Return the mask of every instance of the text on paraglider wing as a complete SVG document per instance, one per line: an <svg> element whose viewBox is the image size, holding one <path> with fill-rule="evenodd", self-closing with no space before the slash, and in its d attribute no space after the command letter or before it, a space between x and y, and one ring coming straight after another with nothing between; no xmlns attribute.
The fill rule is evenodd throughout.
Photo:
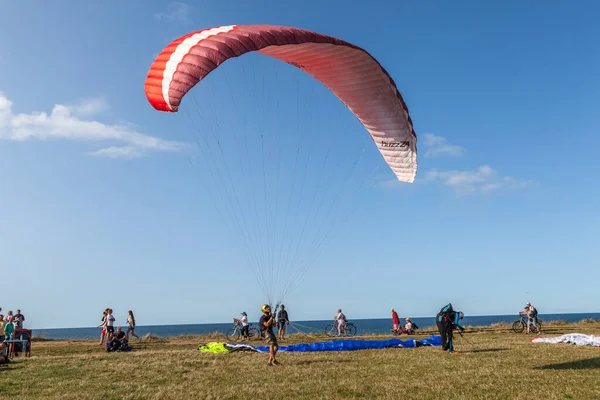
<svg viewBox="0 0 600 400"><path fill-rule="evenodd" d="M296 62L292 61L288 62L288 64L289 64L296 67L300 69L304 69L305 67L305 66Z"/></svg>
<svg viewBox="0 0 600 400"><path fill-rule="evenodd" d="M409 146L409 141L393 142L389 142L381 141L381 147L400 148L408 148Z"/></svg>

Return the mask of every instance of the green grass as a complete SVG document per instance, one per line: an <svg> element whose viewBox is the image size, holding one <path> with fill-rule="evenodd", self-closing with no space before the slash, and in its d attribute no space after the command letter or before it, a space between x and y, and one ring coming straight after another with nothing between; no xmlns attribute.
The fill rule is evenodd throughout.
<svg viewBox="0 0 600 400"><path fill-rule="evenodd" d="M600 349L567 345L533 344L529 342L532 336L510 333L503 325L485 328L472 328L464 340L457 338L456 347L460 354L450 355L438 348L395 349L295 354L279 353L283 367L266 367L267 355L252 353L213 354L199 353L196 349L199 343L215 340L215 337L179 337L134 344L134 351L127 353L107 353L93 341L50 341L34 342L31 359L19 359L7 368L0 368L0 398L47 399L228 399L256 397L266 399L395 399L408 397L415 399L463 398L468 399L600 399ZM597 321L575 324L546 324L545 335L552 336L574 331L589 334L600 335L600 325ZM283 344L324 340L329 338L295 335Z"/></svg>

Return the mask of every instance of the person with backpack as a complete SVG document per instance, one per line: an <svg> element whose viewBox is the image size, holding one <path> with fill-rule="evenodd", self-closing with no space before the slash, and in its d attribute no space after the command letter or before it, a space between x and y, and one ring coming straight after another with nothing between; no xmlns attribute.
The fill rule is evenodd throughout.
<svg viewBox="0 0 600 400"><path fill-rule="evenodd" d="M538 333L541 333L541 328L537 325L537 320L538 311L529 301L526 306L524 311L528 317L528 321L527 325L526 334L529 334L531 329L531 325L533 325L538 331Z"/></svg>
<svg viewBox="0 0 600 400"><path fill-rule="evenodd" d="M448 350L450 354L458 354L458 352L454 351L453 342L453 332L455 329L459 329L461 333L465 329L460 325L459 321L465 317L462 311L455 311L451 303L447 304L449 305L444 306L436 316L436 324L442 340L442 350Z"/></svg>
<svg viewBox="0 0 600 400"><path fill-rule="evenodd" d="M405 329L407 332L407 334L412 335L414 334L416 329L418 329L418 326L413 322L411 320L408 316L405 320L406 324L405 325Z"/></svg>

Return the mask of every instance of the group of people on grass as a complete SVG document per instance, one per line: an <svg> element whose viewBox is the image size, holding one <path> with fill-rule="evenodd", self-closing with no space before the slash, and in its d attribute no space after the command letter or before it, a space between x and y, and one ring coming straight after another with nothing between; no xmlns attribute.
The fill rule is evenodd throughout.
<svg viewBox="0 0 600 400"><path fill-rule="evenodd" d="M418 327L415 323L413 323L409 317L405 317L405 325L401 325L400 322L399 317L397 313L394 308L391 309L392 319L392 325L391 332L398 335L406 334L409 335L413 335Z"/></svg>
<svg viewBox="0 0 600 400"><path fill-rule="evenodd" d="M0 307L0 364L4 364L8 363L8 359L9 345L4 342L13 340L15 337L15 331L18 329L23 329L23 325L25 322L25 316L21 314L21 310L17 310L17 312L13 314L12 310L9 310L6 315L2 314L2 307ZM17 355L16 351L14 355Z"/></svg>
<svg viewBox="0 0 600 400"><path fill-rule="evenodd" d="M279 310L276 317L273 315L275 323L273 324L277 326L278 333L277 338L280 340L285 340L285 334L287 327L290 323L290 322L287 310L285 309L285 305L279 305ZM249 336L249 329L251 324L249 323L247 314L245 311L241 313L242 317L239 320L242 326L242 330L241 333L243 340L248 340ZM264 337L264 331L263 327L259 321L259 326L260 332L262 337Z"/></svg>
<svg viewBox="0 0 600 400"><path fill-rule="evenodd" d="M14 339L14 335L16 330L24 328L25 317L18 308L14 315L12 310L9 310L6 315L2 314L2 309L0 306L0 364L8 363L8 347L5 341L10 341Z"/></svg>
<svg viewBox="0 0 600 400"><path fill-rule="evenodd" d="M17 309L14 315L12 310L9 310L6 315L2 314L2 309L0 306L0 342L4 342L6 340L12 340L15 330L22 329L24 324L25 318L21 311L22 310Z"/></svg>
<svg viewBox="0 0 600 400"><path fill-rule="evenodd" d="M465 330L459 323L464 317L463 312L454 310L452 304L448 304L442 308L436 316L436 324L442 340L442 349L452 354L457 354L453 345L453 336L454 330L458 329L461 334ZM278 349L278 341L273 330L277 320L275 314L271 312L271 308L269 304L264 304L261 309L262 315L260 318L259 323L261 334L269 346L269 353L268 366L277 366L281 365L276 356ZM340 308L335 318L338 322L338 334L342 335L347 319ZM416 325L407 318L407 326L405 325L402 329L409 331L416 329ZM399 320L396 312L392 308L393 317L393 322L395 322L395 329L399 329Z"/></svg>
<svg viewBox="0 0 600 400"><path fill-rule="evenodd" d="M105 308L101 321L97 328L102 328L99 345L103 345L106 338L106 352L119 351L127 351L131 350L131 346L129 346L129 335L137 338L141 344L142 339L135 332L136 323L135 318L131 310L128 311L127 326L126 332L123 332L121 326L115 328L115 322L116 320L113 314L113 310L110 308Z"/></svg>

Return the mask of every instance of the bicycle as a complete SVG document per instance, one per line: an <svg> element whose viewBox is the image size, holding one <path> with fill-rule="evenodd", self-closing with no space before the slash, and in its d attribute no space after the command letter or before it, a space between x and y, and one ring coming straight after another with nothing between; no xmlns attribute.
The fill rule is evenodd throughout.
<svg viewBox="0 0 600 400"><path fill-rule="evenodd" d="M241 321L235 318L233 320L234 327L228 330L226 336L229 341L239 341L243 339L242 332L243 327ZM248 335L248 339L252 340L253 339L260 339L260 332L258 328L251 325L253 324L249 324Z"/></svg>
<svg viewBox="0 0 600 400"><path fill-rule="evenodd" d="M338 323L336 319L332 324L327 325L325 329L325 333L326 335L331 337L336 336L338 336ZM345 324L345 328L341 331L341 335L344 336L355 336L357 330L354 324L348 322Z"/></svg>
<svg viewBox="0 0 600 400"><path fill-rule="evenodd" d="M528 322L529 316L522 314L519 315L520 319L513 321L512 328L515 333L522 333L526 329ZM536 315L535 319L536 325L531 324L531 329L536 333L541 332L542 322Z"/></svg>

